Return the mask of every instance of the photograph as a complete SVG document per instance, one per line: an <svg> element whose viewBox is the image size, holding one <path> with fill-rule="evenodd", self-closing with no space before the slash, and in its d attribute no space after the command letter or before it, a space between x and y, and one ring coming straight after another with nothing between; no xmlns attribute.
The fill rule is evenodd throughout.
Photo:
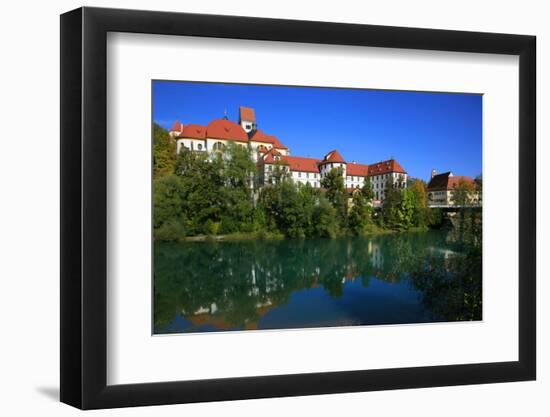
<svg viewBox="0 0 550 417"><path fill-rule="evenodd" d="M482 95L476 94L241 84L152 80L153 227L153 334L165 334L473 321L482 321Z"/></svg>

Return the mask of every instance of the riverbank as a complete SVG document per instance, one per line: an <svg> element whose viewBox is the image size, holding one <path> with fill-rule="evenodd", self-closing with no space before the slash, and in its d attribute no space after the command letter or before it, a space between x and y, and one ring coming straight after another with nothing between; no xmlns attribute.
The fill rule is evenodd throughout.
<svg viewBox="0 0 550 417"><path fill-rule="evenodd" d="M283 234L271 232L260 231L258 232L240 232L223 235L200 235L183 237L176 240L190 242L221 241L236 241L259 240L279 240L290 239ZM430 231L430 229L426 227L415 227L405 230L398 230L386 229L376 226L371 228L360 236L364 237L395 234L418 233ZM348 237L352 237L352 235L346 234L343 234L332 237L327 237L327 239L341 238Z"/></svg>
<svg viewBox="0 0 550 417"><path fill-rule="evenodd" d="M212 241L233 241L256 240L281 240L286 239L284 235L279 233L265 232L238 232L224 235L202 235L190 236L184 237L179 240L184 241L191 242Z"/></svg>

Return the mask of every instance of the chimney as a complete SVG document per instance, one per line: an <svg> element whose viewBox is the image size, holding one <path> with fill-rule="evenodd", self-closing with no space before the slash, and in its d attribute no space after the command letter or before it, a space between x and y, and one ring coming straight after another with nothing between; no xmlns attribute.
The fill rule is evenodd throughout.
<svg viewBox="0 0 550 417"><path fill-rule="evenodd" d="M432 169L431 174L431 178L435 178L433 177L437 175L437 171L434 169Z"/></svg>

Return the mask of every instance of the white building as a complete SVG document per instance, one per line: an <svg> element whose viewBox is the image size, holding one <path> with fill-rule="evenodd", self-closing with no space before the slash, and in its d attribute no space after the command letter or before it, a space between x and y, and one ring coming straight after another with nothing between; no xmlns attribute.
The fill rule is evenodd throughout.
<svg viewBox="0 0 550 417"><path fill-rule="evenodd" d="M369 165L364 164L348 163L344 160L337 150L327 153L322 160L318 159L284 155L275 149L264 154L257 163L259 172L259 184L264 185L272 182L273 176L277 169L281 169L289 173L290 177L295 183L308 184L314 188L321 188L321 182L325 175L333 169L337 169L344 178L344 184L349 194L365 185L366 181L370 180L374 193L374 203L379 203L384 200L388 179L392 179L395 187L405 188L407 180L407 173L398 162L393 159Z"/></svg>
<svg viewBox="0 0 550 417"><path fill-rule="evenodd" d="M343 177L346 189L351 193L355 190L363 187L368 178L372 183L375 204L383 201L388 180L392 179L395 187L405 188L407 180L407 173L399 163L393 159L368 165L351 162L347 163L337 150L330 151L321 159L305 157L291 156L289 150L277 137L267 134L258 128L254 109L245 107L239 107L239 123L235 123L225 118L215 120L206 126L191 124L185 126L176 121L169 134L176 139L178 153L184 147L192 151L213 153L221 150L231 142L248 147L251 151L253 160L257 163L258 171L257 186L263 186L273 181L273 175L278 169L285 170L294 182L303 185L308 184L314 188L321 188L321 182L324 176L333 169L337 169Z"/></svg>
<svg viewBox="0 0 550 417"><path fill-rule="evenodd" d="M195 124L183 125L178 121L175 122L169 134L176 138L177 148L178 154L183 147L193 151L205 151L210 153L220 151L231 142L251 148L254 161L257 161L259 155L264 153L271 149L276 149L284 155L290 154L288 148L279 141L275 136L266 134L262 131L257 129L255 118L254 110L250 108L240 107L239 125L225 118L214 120L206 126Z"/></svg>

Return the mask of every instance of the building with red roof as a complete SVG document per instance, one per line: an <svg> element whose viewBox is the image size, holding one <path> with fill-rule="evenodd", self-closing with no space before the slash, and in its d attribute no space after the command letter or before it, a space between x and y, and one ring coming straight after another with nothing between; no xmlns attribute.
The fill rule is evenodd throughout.
<svg viewBox="0 0 550 417"><path fill-rule="evenodd" d="M174 123L170 132L170 135L176 138L177 148L178 153L184 148L194 151L215 152L223 150L229 143L233 143L250 148L254 161L257 161L258 157L273 148L278 150L285 155L289 155L289 150L277 137L268 134L256 128L256 118L254 109L246 107L239 107L239 123L234 122L225 117L214 120L206 126L196 124L182 125L177 119Z"/></svg>
<svg viewBox="0 0 550 417"><path fill-rule="evenodd" d="M407 180L407 174L404 168L394 159L368 164L361 164L354 162L347 162L337 149L332 150L319 159L309 157L291 156L289 148L277 137L257 128L256 112L253 108L241 106L239 110L239 119L237 124L226 117L212 121L206 126L195 124L182 125L179 121L175 121L170 134L176 138L178 153L184 148L194 151L211 153L221 151L231 142L250 149L252 159L257 163L258 171L257 186L263 186L272 182L274 173L277 172L276 166L283 171L296 183L304 185L308 184L315 188L321 188L321 182L326 175L333 170L337 170L344 178L345 187L351 192L361 188L370 180L375 196L375 203L384 199L385 191L391 179L395 187L404 188Z"/></svg>
<svg viewBox="0 0 550 417"><path fill-rule="evenodd" d="M261 153L261 147L268 149L268 150L272 148L276 149L285 155L288 155L289 153L288 147L281 143L278 138L273 135L269 135L261 130L255 130L249 133L249 141L251 149L254 155L255 159L257 159L259 153Z"/></svg>
<svg viewBox="0 0 550 417"><path fill-rule="evenodd" d="M471 205L477 205L479 202L479 190L476 181L470 177L466 176L455 176L451 171L440 174L437 174L435 170L432 170L432 175L427 187L428 195L428 204L431 206L450 206L455 205L454 196L457 187L462 186L468 191L471 202Z"/></svg>

